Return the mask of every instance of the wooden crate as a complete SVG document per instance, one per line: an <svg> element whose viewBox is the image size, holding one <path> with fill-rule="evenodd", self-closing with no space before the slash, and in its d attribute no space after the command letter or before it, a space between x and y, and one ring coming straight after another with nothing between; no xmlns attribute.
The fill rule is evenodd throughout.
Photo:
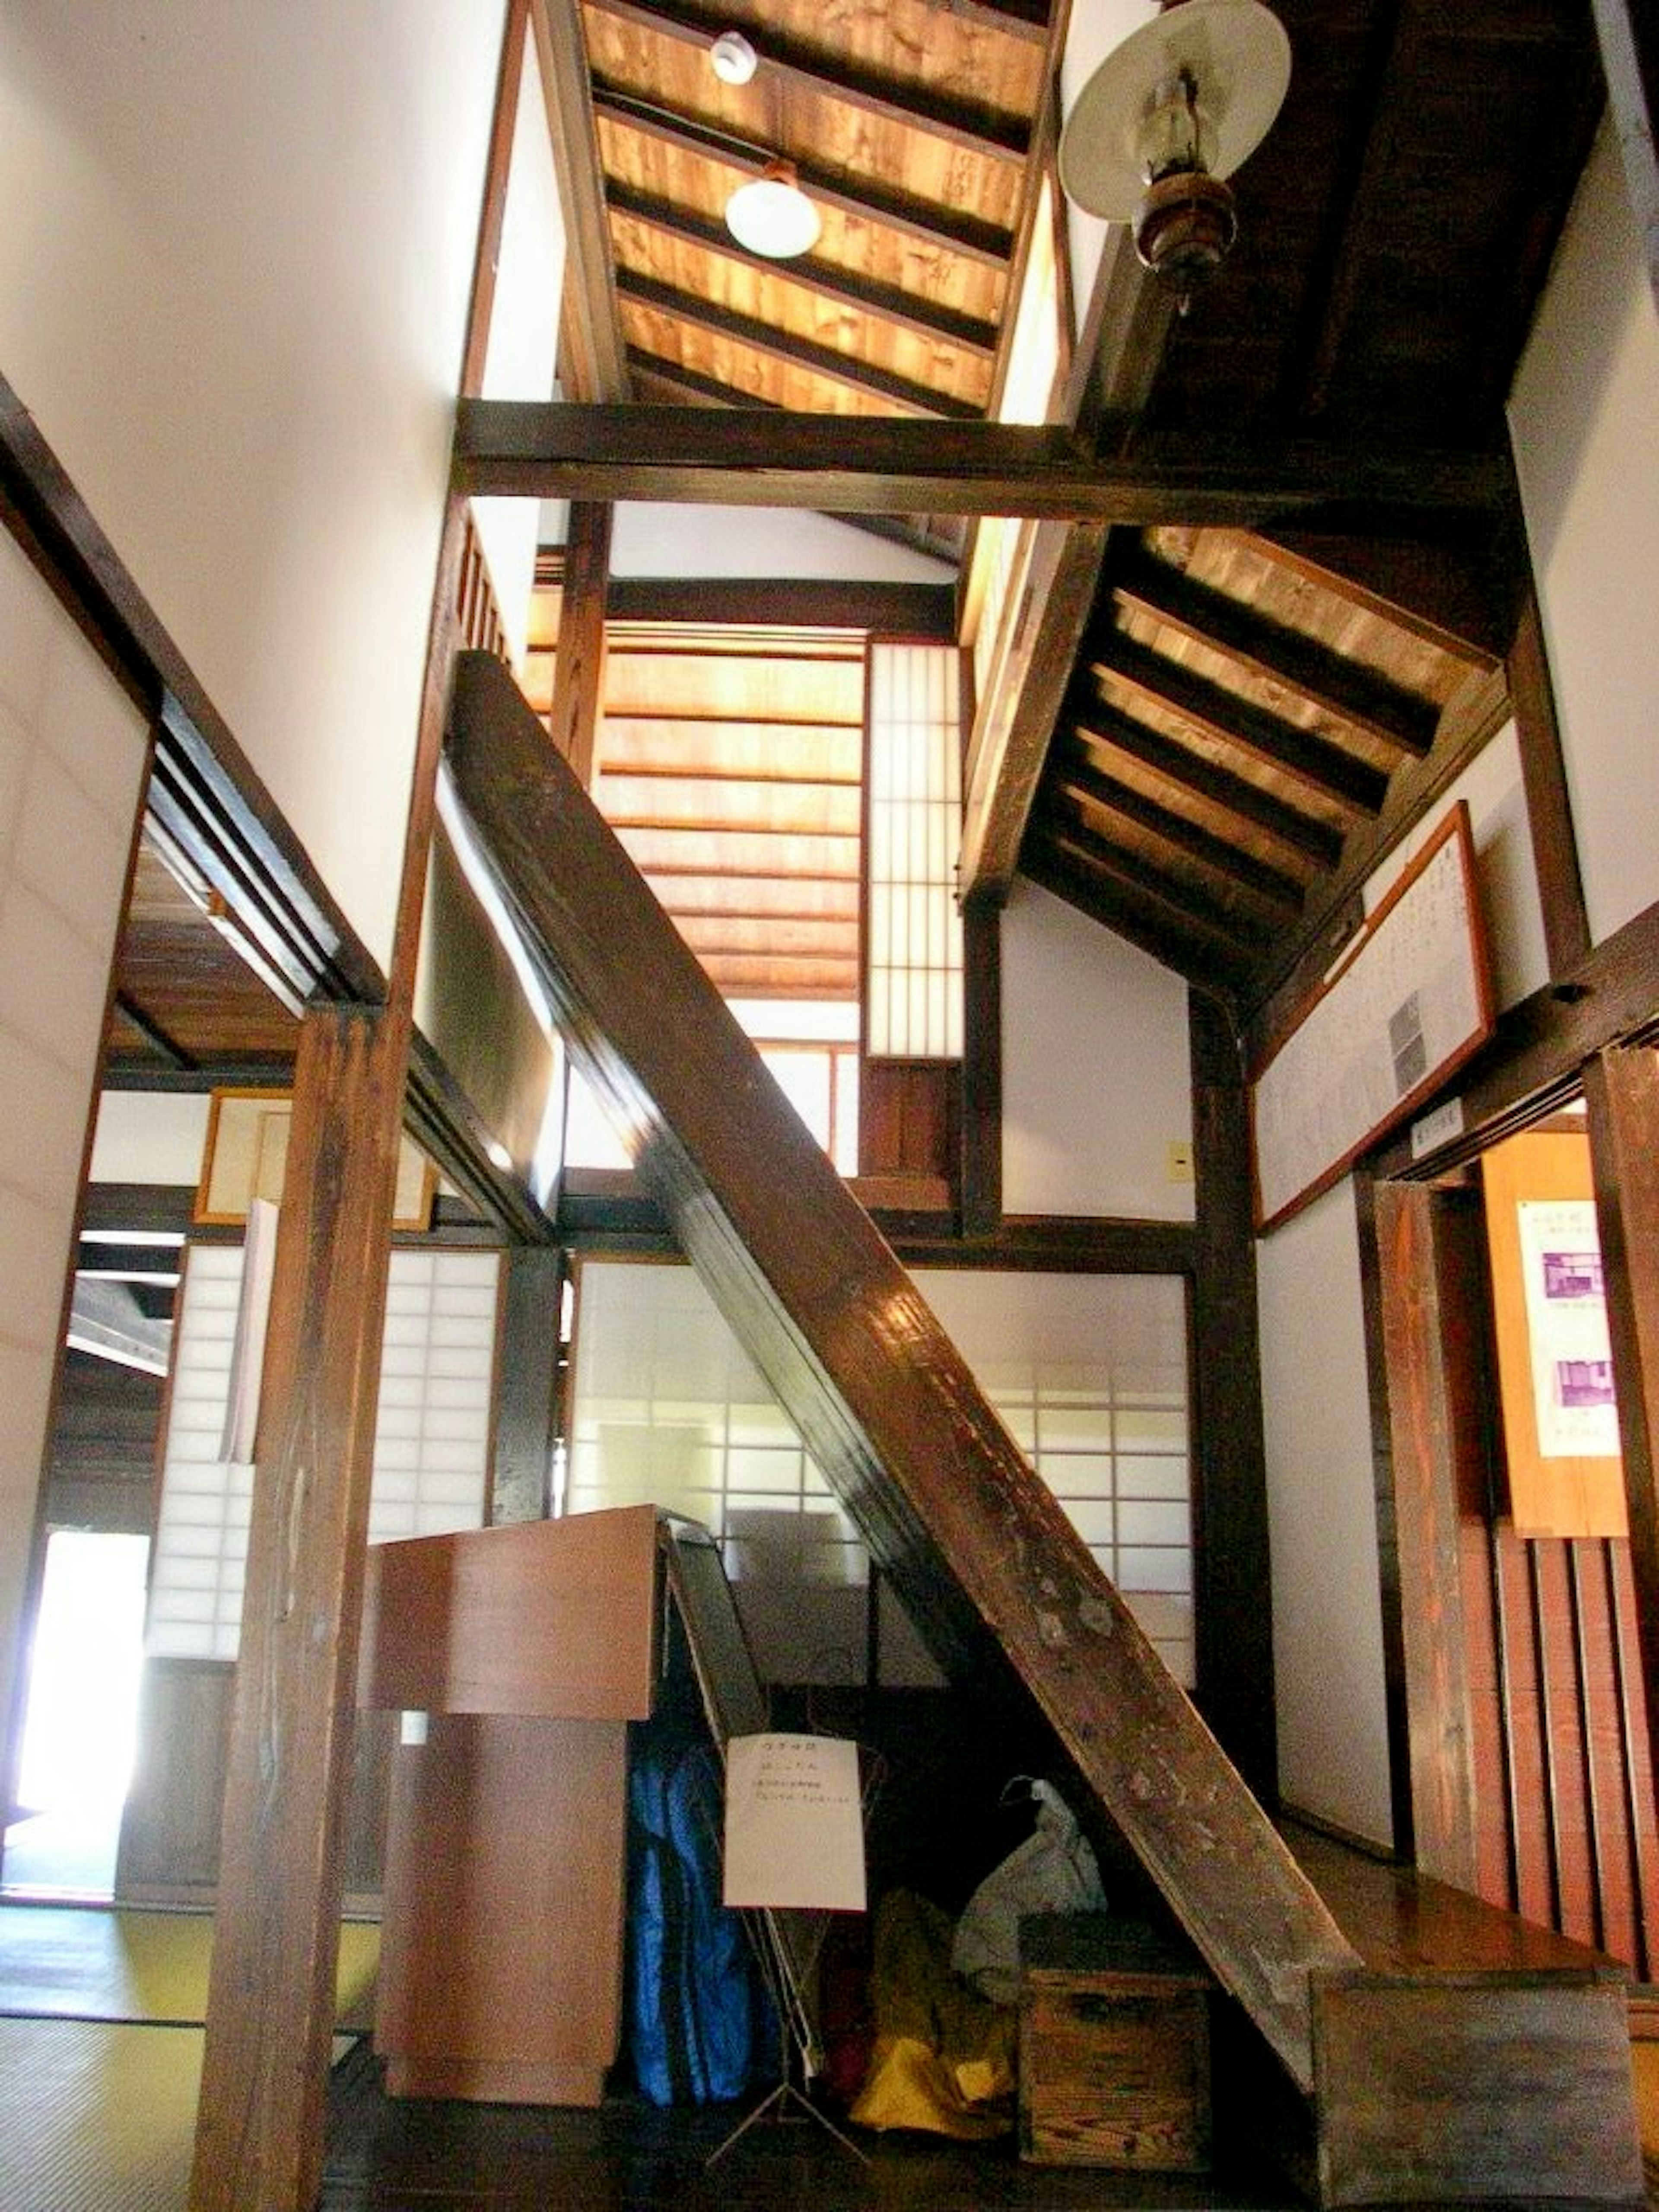
<svg viewBox="0 0 1659 2212"><path fill-rule="evenodd" d="M1023 1922L1019 2036L1019 2135L1021 2155L1030 2162L1138 2170L1200 2171L1208 2166L1211 2148L1209 1978L1195 1957L1161 1942L1146 1929L1102 1915L1052 1915Z"/></svg>

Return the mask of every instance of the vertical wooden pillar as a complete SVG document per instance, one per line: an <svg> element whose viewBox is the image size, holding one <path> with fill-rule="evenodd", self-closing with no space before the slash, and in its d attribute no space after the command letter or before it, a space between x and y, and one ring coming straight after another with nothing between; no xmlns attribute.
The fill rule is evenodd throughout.
<svg viewBox="0 0 1659 2212"><path fill-rule="evenodd" d="M1000 908L991 900L971 901L964 907L964 1049L962 1070L960 1210L963 1237L994 1236L1002 1215L1002 1090Z"/></svg>
<svg viewBox="0 0 1659 2212"><path fill-rule="evenodd" d="M1620 1437L1628 1508L1631 1552L1648 1712L1659 1714L1659 1054L1649 1047L1607 1047L1585 1064L1583 1076L1609 1327L1617 1383Z"/></svg>
<svg viewBox="0 0 1659 2212"><path fill-rule="evenodd" d="M495 1393L494 1462L491 1487L491 1521L496 1524L539 1520L548 1515L550 1471L560 1416L560 1309L565 1274L565 1254L556 1246L511 1246L505 1255L504 1310Z"/></svg>
<svg viewBox="0 0 1659 2212"><path fill-rule="evenodd" d="M1197 1672L1200 1704L1218 1739L1256 1796L1270 1807L1278 1801L1278 1775L1271 1612L1262 1597L1271 1586L1248 1110L1239 1053L1229 1024L1213 1000L1189 994L1197 1220L1197 1261L1192 1285L1193 1390L1198 1502Z"/></svg>
<svg viewBox="0 0 1659 2212"><path fill-rule="evenodd" d="M1411 1835L1417 1868L1469 1891L1477 1887L1474 1757L1459 1547L1462 1397L1455 1358L1474 1323L1449 1278L1443 1195L1424 1184L1382 1183L1375 1191L1375 1219L1382 1344L1386 1371L1387 1423L1409 1753Z"/></svg>
<svg viewBox="0 0 1659 2212"><path fill-rule="evenodd" d="M1540 613L1535 595L1528 589L1505 668L1517 733L1522 778L1551 977L1561 977L1580 965L1592 946ZM1516 542L1525 544L1517 525Z"/></svg>
<svg viewBox="0 0 1659 2212"><path fill-rule="evenodd" d="M600 716L605 653L605 605L613 511L607 502L577 501L571 503L555 666L555 684L548 726L554 744L570 763L583 787L592 787L595 766L597 728Z"/></svg>
<svg viewBox="0 0 1659 2212"><path fill-rule="evenodd" d="M408 1025L378 1010L322 1006L308 1013L301 1032L264 1373L243 1623L226 1793L219 1893L191 2212L310 2212L320 2184L340 1901L343 1814L350 1769L358 1635L392 1200L408 1043Z"/></svg>

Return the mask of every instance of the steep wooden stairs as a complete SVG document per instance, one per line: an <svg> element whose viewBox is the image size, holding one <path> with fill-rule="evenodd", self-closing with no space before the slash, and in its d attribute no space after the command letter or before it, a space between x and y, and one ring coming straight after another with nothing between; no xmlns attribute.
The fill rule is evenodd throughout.
<svg viewBox="0 0 1659 2212"><path fill-rule="evenodd" d="M536 961L574 1055L628 1138L637 1172L943 1663L1011 1666L1215 1973L1274 2055L1269 2064L1307 2120L1308 2181L1324 2203L1573 2201L1638 2203L1643 2195L1621 1977L1573 1947L1519 1943L1497 1968L1387 1944L1370 1958L1334 1915L998 1419L902 1267L799 1122L501 664L471 653L459 660L447 744L457 792Z"/></svg>

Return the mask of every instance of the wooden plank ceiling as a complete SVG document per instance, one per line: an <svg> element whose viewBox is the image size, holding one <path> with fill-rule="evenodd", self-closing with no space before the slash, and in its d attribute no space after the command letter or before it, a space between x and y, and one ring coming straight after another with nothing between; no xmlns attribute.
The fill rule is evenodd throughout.
<svg viewBox="0 0 1659 2212"><path fill-rule="evenodd" d="M1045 99L1060 30L1047 0L579 0L558 66L591 101L617 330L647 457L657 407L760 410L757 427L829 412L845 422L849 448L884 416L957 438L994 404L1024 230L1054 155ZM1397 831L1474 725L1490 720L1518 599L1501 516L1382 538L1336 475L1317 540L1188 526L1109 532L1089 617L1066 643L1060 709L1030 736L1012 845L1023 870L1200 983L1259 1004L1379 842ZM1288 100L1266 142L1237 175L1240 242L1133 380L1133 416L1101 426L1123 456L1174 450L1238 460L1308 448L1413 465L1504 453L1503 398L1604 95L1589 7L1575 0L1276 0L1294 57ZM842 991L856 962L846 863L856 800L848 704L817 705L813 687L848 681L844 649L797 609L788 625L720 643L700 623L675 648L644 629L617 632L597 767L600 793L674 915L730 990ZM131 1066L259 1062L291 1049L292 1022L237 965L212 915L177 898L144 866L124 945L112 1046ZM775 153L792 158L823 221L817 246L787 264L748 255L723 228L726 198ZM750 84L722 82L708 51L726 27L743 29L761 57ZM908 515L902 526L936 550L959 550L957 519Z"/></svg>

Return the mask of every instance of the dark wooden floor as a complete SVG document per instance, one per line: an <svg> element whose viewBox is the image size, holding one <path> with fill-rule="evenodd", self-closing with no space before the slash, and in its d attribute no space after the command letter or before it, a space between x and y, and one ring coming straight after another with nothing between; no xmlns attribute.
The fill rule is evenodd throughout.
<svg viewBox="0 0 1659 2212"><path fill-rule="evenodd" d="M1131 2176L1021 2164L1011 2143L972 2147L921 2135L860 2136L870 2161L863 2164L811 2119L763 2118L710 2168L706 2162L744 2117L744 2106L659 2112L634 2097L613 2097L598 2112L389 2100L366 2047L335 2074L330 2152L319 2212L539 2212L566 2206L590 2212L1291 2212L1297 2201L1283 2190L1224 2177Z"/></svg>

